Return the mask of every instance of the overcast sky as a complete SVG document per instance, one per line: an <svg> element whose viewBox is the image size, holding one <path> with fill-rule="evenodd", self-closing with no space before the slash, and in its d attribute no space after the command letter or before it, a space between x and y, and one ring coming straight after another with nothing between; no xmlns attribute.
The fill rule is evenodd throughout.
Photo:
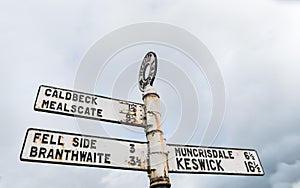
<svg viewBox="0 0 300 188"><path fill-rule="evenodd" d="M225 83L226 103L224 119L219 133L216 138L210 145L215 146L257 149L266 175L262 177L242 176L171 174L172 187L201 187L218 188L222 187L300 188L300 52L300 2L296 0L230 0L226 1L204 0L181 1L177 0L107 1L74 1L62 0L34 1L0 0L0 68L1 93L0 170L0 188L72 187L76 188L91 187L100 187L115 188L123 186L128 187L148 187L149 181L146 173L110 169L21 162L19 158L26 130L32 127L52 130L122 138L145 141L143 130L86 120L75 119L71 117L35 112L33 106L38 87L42 84L69 89L73 89L83 59L91 47L108 34L120 28L133 24L147 22L156 22L170 24L183 29L195 36L205 45L215 59ZM193 72L193 67L189 67L186 55L168 47L156 44L144 44L135 47L128 47L106 63L106 69L98 74L94 90L95 94L116 97L125 95L128 100L142 102L141 95L136 83L140 61L148 50L156 51L161 64L157 74L157 80L154 84L161 97L166 140L178 143L185 139L185 144L200 144L202 133L208 121L212 104L211 98L207 100L209 89L202 72ZM191 114L185 117L187 113L180 110L185 104L184 97L195 90L184 90L176 84L186 81L195 89L196 106L191 105ZM196 128L192 136L183 134L184 138L173 136L180 127L189 126ZM173 78L172 74L177 70L181 71L174 83L163 80ZM181 120L191 116L197 110L193 122Z"/></svg>

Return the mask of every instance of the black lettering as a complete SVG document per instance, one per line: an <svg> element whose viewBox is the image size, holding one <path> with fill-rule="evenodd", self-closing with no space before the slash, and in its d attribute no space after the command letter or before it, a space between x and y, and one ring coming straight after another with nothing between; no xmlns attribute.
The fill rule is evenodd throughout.
<svg viewBox="0 0 300 188"><path fill-rule="evenodd" d="M222 155L225 154L224 151L219 150L219 154L218 158L224 158L224 156ZM223 151L223 154L222 153Z"/></svg>
<svg viewBox="0 0 300 188"><path fill-rule="evenodd" d="M43 100L41 108L48 108L49 104L49 100L45 101L47 100ZM45 106L47 107L44 107Z"/></svg>
<svg viewBox="0 0 300 188"><path fill-rule="evenodd" d="M232 151L228 151L229 157L230 159L234 159L234 157L232 153Z"/></svg>
<svg viewBox="0 0 300 188"><path fill-rule="evenodd" d="M192 167L194 170L198 170L199 166L197 163L197 159L193 159L191 160L193 165Z"/></svg>
<svg viewBox="0 0 300 188"><path fill-rule="evenodd" d="M131 111L136 111L136 105L132 104L128 104L128 109Z"/></svg>
<svg viewBox="0 0 300 188"><path fill-rule="evenodd" d="M210 166L207 158L205 161L206 162L207 170L211 171L210 170Z"/></svg>
<svg viewBox="0 0 300 188"><path fill-rule="evenodd" d="M60 136L58 138L58 144L56 145L60 145L63 146L64 144L65 143L60 140L64 137Z"/></svg>
<svg viewBox="0 0 300 188"><path fill-rule="evenodd" d="M76 137L74 137L72 141L72 145L75 147L78 147L79 145L79 141L78 143L79 139Z"/></svg>
<svg viewBox="0 0 300 188"><path fill-rule="evenodd" d="M68 160L69 152L70 154L71 150L66 150L65 148L64 152L65 150L66 155L65 159Z"/></svg>
<svg viewBox="0 0 300 188"><path fill-rule="evenodd" d="M68 104L64 103L64 110L65 112L69 112L69 109L67 109L67 105Z"/></svg>
<svg viewBox="0 0 300 188"><path fill-rule="evenodd" d="M217 169L215 168L217 167L213 166L213 162L214 163L216 162L213 160L209 160L209 164L211 169L214 171Z"/></svg>
<svg viewBox="0 0 300 188"><path fill-rule="evenodd" d="M35 133L33 141L35 144L36 140L36 139L40 139L41 133Z"/></svg>
<svg viewBox="0 0 300 188"><path fill-rule="evenodd" d="M191 170L191 167L189 166L190 158L185 158L184 161L186 169L187 170Z"/></svg>
<svg viewBox="0 0 300 188"><path fill-rule="evenodd" d="M96 163L97 152L96 154L94 151L93 156L94 154L93 159L94 159L93 162Z"/></svg>
<svg viewBox="0 0 300 188"><path fill-rule="evenodd" d="M85 161L87 152L84 151L80 151L80 161L83 162Z"/></svg>
<svg viewBox="0 0 300 188"><path fill-rule="evenodd" d="M30 157L36 157L37 155L37 149L38 151L37 147L33 146L32 145L30 152Z"/></svg>
<svg viewBox="0 0 300 188"><path fill-rule="evenodd" d="M65 100L66 99L67 100L71 100L72 94L70 92L66 92Z"/></svg>
<svg viewBox="0 0 300 188"><path fill-rule="evenodd" d="M73 99L71 100L76 101L78 100L78 95L75 93L73 93Z"/></svg>
<svg viewBox="0 0 300 188"><path fill-rule="evenodd" d="M62 111L62 103L58 103L57 108L55 109Z"/></svg>
<svg viewBox="0 0 300 188"><path fill-rule="evenodd" d="M182 158L176 158L177 169L179 170L182 169L184 170L184 166L181 164L182 160Z"/></svg>
<svg viewBox="0 0 300 188"><path fill-rule="evenodd" d="M44 159L45 157L46 159L46 155L45 155L47 151L46 148L42 147L41 146L39 153L38 158L41 158L42 155Z"/></svg>
<svg viewBox="0 0 300 188"><path fill-rule="evenodd" d="M218 152L216 150L212 150L213 154L213 157L216 158L218 157Z"/></svg>
<svg viewBox="0 0 300 188"><path fill-rule="evenodd" d="M57 90L54 90L52 94L52 97L58 98Z"/></svg>
<svg viewBox="0 0 300 188"><path fill-rule="evenodd" d="M88 106L85 110L85 114L84 112L85 115L90 115L90 112Z"/></svg>
<svg viewBox="0 0 300 188"><path fill-rule="evenodd" d="M92 102L90 100L90 96L86 96L85 98L85 102L88 103Z"/></svg>
<svg viewBox="0 0 300 188"><path fill-rule="evenodd" d="M134 153L135 151L135 145L133 144L129 144L130 148L129 152L130 150L130 153Z"/></svg>
<svg viewBox="0 0 300 188"><path fill-rule="evenodd" d="M181 148L181 152L182 156L186 156L187 152L186 153L186 148Z"/></svg>
<svg viewBox="0 0 300 188"><path fill-rule="evenodd" d="M175 156L181 156L180 149L181 148L175 148Z"/></svg>
<svg viewBox="0 0 300 188"><path fill-rule="evenodd" d="M76 105L72 105L71 108L71 112L74 113L76 112Z"/></svg>
<svg viewBox="0 0 300 188"><path fill-rule="evenodd" d="M129 156L130 160L130 162L129 160L130 165L135 166L136 164L135 156Z"/></svg>
<svg viewBox="0 0 300 188"><path fill-rule="evenodd" d="M98 117L102 117L102 109L97 109L97 115Z"/></svg>
<svg viewBox="0 0 300 188"><path fill-rule="evenodd" d="M224 169L221 165L221 160L217 160L216 162L218 171L224 171Z"/></svg>
<svg viewBox="0 0 300 188"><path fill-rule="evenodd" d="M229 155L226 155L226 152L225 151L223 151L223 155L225 159L229 159ZM228 154L228 153L227 153Z"/></svg>
<svg viewBox="0 0 300 188"><path fill-rule="evenodd" d="M90 152L89 151L87 157L86 162L92 162L92 153Z"/></svg>
<svg viewBox="0 0 300 188"><path fill-rule="evenodd" d="M97 162L102 163L102 156L105 154L101 153L97 153L97 154L99 157L99 161Z"/></svg>
<svg viewBox="0 0 300 188"><path fill-rule="evenodd" d="M198 149L199 154L199 158L200 157L204 158L205 157L202 149Z"/></svg>
<svg viewBox="0 0 300 188"><path fill-rule="evenodd" d="M51 88L50 90L49 88L45 90L45 95L49 97L50 95L51 97ZM50 93L49 94L49 92L50 92Z"/></svg>
<svg viewBox="0 0 300 188"><path fill-rule="evenodd" d="M71 160L73 161L75 161L73 160L78 161L78 151L76 151L72 150L71 156ZM75 159L74 160L74 158L75 158Z"/></svg>
<svg viewBox="0 0 300 188"><path fill-rule="evenodd" d="M54 140L54 135L51 135L50 138L50 143L48 144L52 145L56 145L56 142L52 140Z"/></svg>
<svg viewBox="0 0 300 188"><path fill-rule="evenodd" d="M43 134L41 143L44 144L48 144L48 137L51 135L47 134Z"/></svg>
<svg viewBox="0 0 300 188"><path fill-rule="evenodd" d="M193 156L192 151L192 149L191 148L187 148L187 155L188 157L192 157Z"/></svg>
<svg viewBox="0 0 300 188"><path fill-rule="evenodd" d="M228 151L227 153L227 157L225 151L224 152L225 158L227 159L231 158L230 157L229 153L232 151Z"/></svg>
<svg viewBox="0 0 300 188"><path fill-rule="evenodd" d="M96 97L92 97L92 102L90 103L97 105L96 99L98 98Z"/></svg>
<svg viewBox="0 0 300 188"><path fill-rule="evenodd" d="M55 101L51 101L50 104L49 108L53 110L55 110L55 106L56 102Z"/></svg>
<svg viewBox="0 0 300 188"><path fill-rule="evenodd" d="M50 97L51 93L51 89L46 89L45 91L45 95L48 97ZM49 92L50 92L50 93L49 94Z"/></svg>
<svg viewBox="0 0 300 188"><path fill-rule="evenodd" d="M82 106L78 106L78 113L82 114L83 112L83 107Z"/></svg>
<svg viewBox="0 0 300 188"><path fill-rule="evenodd" d="M63 156L63 150L59 149L56 149L56 152L55 159L60 159L61 160Z"/></svg>
<svg viewBox="0 0 300 188"><path fill-rule="evenodd" d="M95 143L96 145L96 140L92 139L91 142L91 147L89 148L94 149L96 149Z"/></svg>
<svg viewBox="0 0 300 188"><path fill-rule="evenodd" d="M64 96L62 95L62 91L59 92L59 97L60 99L64 99Z"/></svg>
<svg viewBox="0 0 300 188"><path fill-rule="evenodd" d="M83 143L83 138L80 138L80 146L82 149Z"/></svg>
<svg viewBox="0 0 300 188"><path fill-rule="evenodd" d="M105 154L105 159L104 163L108 164L112 163L110 161L110 158L111 154Z"/></svg>
<svg viewBox="0 0 300 188"><path fill-rule="evenodd" d="M90 108L92 112L91 111L92 116L94 116L96 109L97 108Z"/></svg>
<svg viewBox="0 0 300 188"><path fill-rule="evenodd" d="M79 95L79 102L84 103L83 99L84 95Z"/></svg>
<svg viewBox="0 0 300 188"><path fill-rule="evenodd" d="M193 155L194 157L198 157L198 155L199 155L197 151L199 151L197 149L193 149Z"/></svg>
<svg viewBox="0 0 300 188"><path fill-rule="evenodd" d="M88 148L90 144L90 143L89 139L84 138L83 141L82 149L83 148Z"/></svg>
<svg viewBox="0 0 300 188"><path fill-rule="evenodd" d="M199 165L201 169L201 170L205 170L206 169L205 166L205 160L203 159L198 159Z"/></svg>
<svg viewBox="0 0 300 188"><path fill-rule="evenodd" d="M52 148L51 148L48 153L47 156L48 160L49 158L52 159L54 158L54 153Z"/></svg>
<svg viewBox="0 0 300 188"><path fill-rule="evenodd" d="M211 150L207 150L207 157L211 158L212 156Z"/></svg>

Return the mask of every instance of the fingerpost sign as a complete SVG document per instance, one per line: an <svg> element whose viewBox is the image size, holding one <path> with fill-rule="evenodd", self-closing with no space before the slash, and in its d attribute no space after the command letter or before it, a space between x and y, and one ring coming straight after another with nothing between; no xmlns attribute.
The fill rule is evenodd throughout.
<svg viewBox="0 0 300 188"><path fill-rule="evenodd" d="M169 153L169 171L174 173L178 173L215 174L221 174L244 175L264 175L263 169L257 154L256 150L246 149L227 148L213 147L185 146L181 145L169 145L167 146Z"/></svg>
<svg viewBox="0 0 300 188"><path fill-rule="evenodd" d="M169 188L171 185L168 173L205 174L235 175L264 176L263 167L256 151L252 149L228 148L167 144L163 133L159 100L159 96L153 85L157 71L157 57L154 52L150 52L145 55L141 65L138 77L139 88L142 93L143 104L76 91L49 86L40 85L34 106L34 110L37 111L96 120L128 125L144 128L146 135L147 142L134 141L121 139L110 138L49 130L31 128L27 130L20 156L20 160L24 161L79 166L84 166L119 169L143 171L147 172L150 182L150 188Z"/></svg>
<svg viewBox="0 0 300 188"><path fill-rule="evenodd" d="M65 89L58 88L49 86L41 85L39 88L37 96L34 107L34 110L38 111L78 117L97 120L110 122L122 124L126 124L141 127L145 127L145 118L144 105L142 104L116 99L114 99L102 96L90 94L82 92Z"/></svg>
<svg viewBox="0 0 300 188"><path fill-rule="evenodd" d="M125 140L108 138L70 133L55 131L36 129L27 129L27 131L20 157L21 161L26 161L57 164L81 166L87 166L107 168L113 168L133 170L147 171L147 144L143 142Z"/></svg>

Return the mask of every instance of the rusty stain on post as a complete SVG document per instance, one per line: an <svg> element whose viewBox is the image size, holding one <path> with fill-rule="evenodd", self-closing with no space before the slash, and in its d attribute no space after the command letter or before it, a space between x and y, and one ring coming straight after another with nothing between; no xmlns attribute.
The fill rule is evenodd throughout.
<svg viewBox="0 0 300 188"><path fill-rule="evenodd" d="M168 154L166 150L166 142L163 134L161 122L161 118L159 102L159 96L155 90L151 85L147 85L143 94L143 99L145 104L146 118L147 126L145 130L147 139L148 140L149 158L149 169L148 174L150 181L150 188L161 187L170 187L171 185L169 180L168 169L168 164L167 160L168 158Z"/></svg>

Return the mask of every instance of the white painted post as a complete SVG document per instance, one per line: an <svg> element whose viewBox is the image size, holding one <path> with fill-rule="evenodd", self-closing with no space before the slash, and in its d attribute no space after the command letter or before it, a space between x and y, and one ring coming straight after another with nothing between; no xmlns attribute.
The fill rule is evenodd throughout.
<svg viewBox="0 0 300 188"><path fill-rule="evenodd" d="M167 188L172 187L169 180L168 169L168 164L167 159L168 159L166 147L166 142L162 131L159 97L153 86L147 85L143 93L143 98L146 109L146 124L147 126L145 130L148 142L148 146L149 164L150 168L148 174L150 181L150 188Z"/></svg>

